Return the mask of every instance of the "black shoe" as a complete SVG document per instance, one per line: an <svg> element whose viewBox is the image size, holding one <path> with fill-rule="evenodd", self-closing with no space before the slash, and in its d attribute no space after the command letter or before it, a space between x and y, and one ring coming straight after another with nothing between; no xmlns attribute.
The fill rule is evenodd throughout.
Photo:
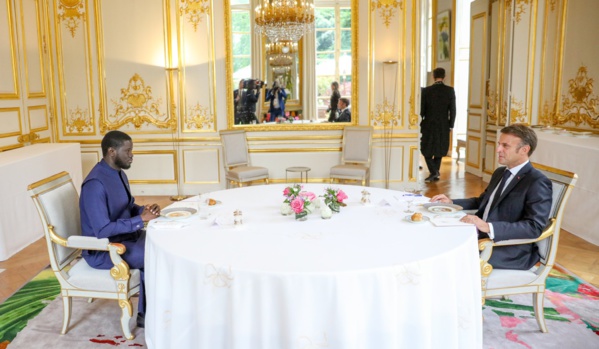
<svg viewBox="0 0 599 349"><path fill-rule="evenodd" d="M431 174L429 177L425 178L425 182L431 182L435 180L435 178L439 179L438 178L437 174Z"/></svg>
<svg viewBox="0 0 599 349"><path fill-rule="evenodd" d="M137 318L137 327L144 328L145 328L145 314L138 313Z"/></svg>

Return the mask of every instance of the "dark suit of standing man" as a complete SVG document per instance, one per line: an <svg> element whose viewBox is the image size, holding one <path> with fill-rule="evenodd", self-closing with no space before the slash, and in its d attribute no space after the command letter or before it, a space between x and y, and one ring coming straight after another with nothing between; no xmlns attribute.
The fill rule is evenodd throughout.
<svg viewBox="0 0 599 349"><path fill-rule="evenodd" d="M422 118L421 125L421 152L426 161L430 174L424 181L435 181L439 179L441 162L443 156L447 155L449 148L450 133L454 126L456 114L456 100L454 88L444 84L445 72L444 68L436 68L433 72L434 82L431 86L424 88L421 95L421 110L420 114Z"/></svg>
<svg viewBox="0 0 599 349"><path fill-rule="evenodd" d="M351 122L351 112L348 107L350 103L348 98L340 98L338 103L339 109L340 110L339 117L335 119L335 122Z"/></svg>
<svg viewBox="0 0 599 349"><path fill-rule="evenodd" d="M547 224L552 204L552 182L543 174L531 166L529 158L537 146L537 137L532 129L522 124L513 124L502 129L497 148L498 162L506 167L499 167L493 174L488 187L480 196L467 199L455 199L453 203L462 206L465 210L476 209L475 215L466 215L460 221L475 224L479 232L479 239L488 237L496 241L515 239L533 239L539 237ZM496 269L510 269L527 270L533 267L540 259L536 243L510 246L494 247L489 263ZM442 194L433 197L430 201L448 203L452 202L449 198ZM506 179L502 191L495 196L504 175Z"/></svg>

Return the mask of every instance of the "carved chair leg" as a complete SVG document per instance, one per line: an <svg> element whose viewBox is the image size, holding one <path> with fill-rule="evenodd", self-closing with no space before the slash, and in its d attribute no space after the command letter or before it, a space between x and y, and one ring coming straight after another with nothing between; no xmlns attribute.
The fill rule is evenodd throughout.
<svg viewBox="0 0 599 349"><path fill-rule="evenodd" d="M537 293L533 293L533 306L535 313L536 319L540 329L543 333L547 333L548 331L545 323L544 312L544 292L541 292Z"/></svg>
<svg viewBox="0 0 599 349"><path fill-rule="evenodd" d="M135 337L131 332L129 325L129 323L133 313L133 307L130 300L119 300L119 305L122 309L121 324L123 332L126 338L130 340L134 339Z"/></svg>
<svg viewBox="0 0 599 349"><path fill-rule="evenodd" d="M63 296L63 326L61 332L61 334L66 334L68 330L68 326L70 321L71 313L72 299L71 297Z"/></svg>

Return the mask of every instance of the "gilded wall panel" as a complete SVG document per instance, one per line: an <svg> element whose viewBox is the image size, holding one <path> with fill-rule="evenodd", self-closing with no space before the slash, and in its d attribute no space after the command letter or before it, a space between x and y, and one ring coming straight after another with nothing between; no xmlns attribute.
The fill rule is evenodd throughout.
<svg viewBox="0 0 599 349"><path fill-rule="evenodd" d="M187 149L183 151L183 170L184 176L183 183L188 184L209 184L220 183L220 177L222 166L220 159L220 154L219 149Z"/></svg>
<svg viewBox="0 0 599 349"><path fill-rule="evenodd" d="M596 42L596 34L599 30L599 23L595 18L599 10L599 2L591 0L580 0L576 1L565 1L565 26L563 34L563 50L562 61L559 66L558 75L557 107L551 118L553 124L578 129L599 129L599 92L596 87L596 82L599 77L599 45L590 44Z"/></svg>
<svg viewBox="0 0 599 349"><path fill-rule="evenodd" d="M100 81L100 129L102 133L116 128L132 134L166 133L171 134L176 128L176 106L174 98L174 75L172 71L170 52L171 39L167 37L165 8L169 8L170 1L154 1L134 0L128 1L107 0L96 3L98 33L102 33L98 40L101 47L99 51Z"/></svg>
<svg viewBox="0 0 599 349"><path fill-rule="evenodd" d="M88 3L81 0L69 1L65 0L55 1L57 17L55 24L59 95L61 99L60 120L62 136L87 135L96 135L96 124L93 119L96 111L93 95L93 80L92 75L94 70L91 59L91 46L90 19Z"/></svg>
<svg viewBox="0 0 599 349"><path fill-rule="evenodd" d="M386 151L391 151L392 157L392 162L389 168L389 183L400 183L404 181L404 174L408 176L407 167L409 165L404 162L404 153L406 150L405 144L400 144L396 143L387 148L382 142L375 142L372 147L372 164L379 164L375 166L371 166L371 183L385 183L385 167Z"/></svg>
<svg viewBox="0 0 599 349"><path fill-rule="evenodd" d="M85 178L96 164L102 159L102 154L101 150L91 151L86 151L82 150L81 154L82 164L82 174L83 178Z"/></svg>
<svg viewBox="0 0 599 349"><path fill-rule="evenodd" d="M21 47L21 52L23 53L25 84L28 98L46 97L45 78L43 54L45 47L44 39L42 33L42 7L39 0L33 1L18 1L18 14L21 20L21 25L19 29L21 33L20 39Z"/></svg>
<svg viewBox="0 0 599 349"><path fill-rule="evenodd" d="M21 118L20 108L16 107L9 108L0 108L0 123L2 127L0 131L0 138L2 138L21 135L22 131Z"/></svg>
<svg viewBox="0 0 599 349"><path fill-rule="evenodd" d="M392 2L382 1L370 1L369 33L369 55L372 62L369 66L369 123L378 129L407 129L408 121L404 115L403 106L405 99L405 86L410 86L409 81L405 82L406 67L404 46L406 45L406 12L403 1Z"/></svg>
<svg viewBox="0 0 599 349"><path fill-rule="evenodd" d="M467 143L467 147L468 151L466 153L466 165L476 168L480 168L480 161L481 157L480 155L482 143L481 145L481 137L469 136L466 141Z"/></svg>
<svg viewBox="0 0 599 349"><path fill-rule="evenodd" d="M471 29L471 40L470 44L472 56L478 58L469 60L471 65L469 79L469 89L468 104L469 108L482 108L483 105L486 82L485 69L486 59L483 58L487 56L487 18L485 13L479 14L472 14Z"/></svg>
<svg viewBox="0 0 599 349"><path fill-rule="evenodd" d="M3 48L0 52L0 77L0 100L5 99L15 99L19 98L18 63L17 58L18 49L15 29L15 20L13 17L13 1L9 0L5 0L4 2L0 2L0 46Z"/></svg>
<svg viewBox="0 0 599 349"><path fill-rule="evenodd" d="M214 28L211 1L205 0L187 1L178 2L179 9L176 22L180 35L178 39L178 57L181 57L181 80L179 84L182 98L180 101L181 107L179 111L182 122L182 132L214 132L216 128L215 112L216 108L216 101L215 92L216 86L214 60Z"/></svg>
<svg viewBox="0 0 599 349"><path fill-rule="evenodd" d="M46 106L42 105L40 106L29 106L27 109L28 116L28 120L30 132L36 132L45 131L49 129L49 120Z"/></svg>
<svg viewBox="0 0 599 349"><path fill-rule="evenodd" d="M131 184L164 184L175 183L178 176L178 162L175 150L134 150L134 163L127 173Z"/></svg>

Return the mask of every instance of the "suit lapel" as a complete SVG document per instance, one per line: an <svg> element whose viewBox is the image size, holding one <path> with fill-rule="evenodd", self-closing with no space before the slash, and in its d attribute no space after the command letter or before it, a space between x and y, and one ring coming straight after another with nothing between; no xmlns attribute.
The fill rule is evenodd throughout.
<svg viewBox="0 0 599 349"><path fill-rule="evenodd" d="M521 180L523 180L530 171L532 168L532 164L531 166L530 162L522 168L515 176L506 187L499 198L495 204L491 209L492 210L499 205L504 198L519 184Z"/></svg>

